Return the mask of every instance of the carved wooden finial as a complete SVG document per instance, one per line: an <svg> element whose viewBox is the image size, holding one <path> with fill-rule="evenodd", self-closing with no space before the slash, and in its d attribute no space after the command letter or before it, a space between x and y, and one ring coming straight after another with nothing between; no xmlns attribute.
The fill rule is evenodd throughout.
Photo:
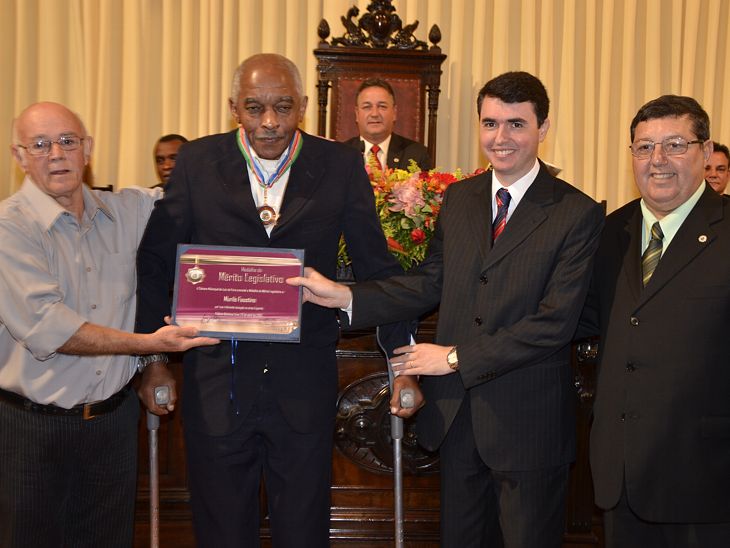
<svg viewBox="0 0 730 548"><path fill-rule="evenodd" d="M328 46L327 39L330 34L330 28L328 22L323 18L320 22L317 28L318 37L320 38L320 47L324 46Z"/></svg>
<svg viewBox="0 0 730 548"><path fill-rule="evenodd" d="M437 46L440 41L441 41L442 37L440 29L437 24L434 24L431 29L429 33L428 39L433 45Z"/></svg>

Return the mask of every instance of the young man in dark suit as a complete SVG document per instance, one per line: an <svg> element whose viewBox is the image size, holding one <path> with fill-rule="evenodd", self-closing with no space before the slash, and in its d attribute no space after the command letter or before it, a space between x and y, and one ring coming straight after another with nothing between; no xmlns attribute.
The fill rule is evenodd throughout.
<svg viewBox="0 0 730 548"><path fill-rule="evenodd" d="M401 270L390 255L375 210L372 189L358 154L344 145L308 135L297 128L307 107L298 70L290 60L276 54L260 54L243 61L234 75L229 110L239 126L237 130L192 141L182 148L163 198L153 212L139 252L139 331L153 330L169 309L168 292L174 276L177 243L305 249L305 263L334 277L340 236L344 232L356 279L380 278ZM273 543L280 546L313 548L329 546L329 495L337 390L336 347L339 330L334 311L306 303L302 309L300 344L232 341L185 355L183 411L194 525L199 545L219 547L259 546L258 495L262 474L265 482ZM148 385L171 383L170 376L146 379ZM393 405L398 408L400 379L394 391ZM167 411L148 402L160 415ZM397 410L403 417L412 411Z"/></svg>
<svg viewBox="0 0 730 548"><path fill-rule="evenodd" d="M640 108L630 127L634 177L641 196L608 216L595 261L594 273L579 335L599 335L599 371L591 439L591 464L597 505L605 509L606 547L627 548L730 546L730 361L726 342L730 328L730 199L715 192L703 179L705 165L713 150L708 115L693 98L669 95L652 100Z"/></svg>
<svg viewBox="0 0 730 548"><path fill-rule="evenodd" d="M411 159L423 170L433 169L433 163L425 145L392 132L397 118L397 105L393 88L387 81L373 77L362 82L358 89L356 98L355 117L360 135L347 140L346 144L361 151L366 162L374 155L381 168L394 168L407 169Z"/></svg>
<svg viewBox="0 0 730 548"><path fill-rule="evenodd" d="M441 452L441 546L451 548L498 546L501 541L506 548L561 547L568 468L575 455L575 397L570 366L570 345L586 295L593 258L603 221L602 207L569 184L552 176L536 154L549 128L547 91L539 80L526 72L510 72L492 79L482 89L477 100L481 146L493 170L448 187L427 258L422 265L405 276L345 288L312 272L290 283L305 285L305 298L327 306L352 307L352 326L414 317L440 304L436 344L418 344L397 349L393 364L403 375L421 375L426 404L418 418L419 443Z"/></svg>

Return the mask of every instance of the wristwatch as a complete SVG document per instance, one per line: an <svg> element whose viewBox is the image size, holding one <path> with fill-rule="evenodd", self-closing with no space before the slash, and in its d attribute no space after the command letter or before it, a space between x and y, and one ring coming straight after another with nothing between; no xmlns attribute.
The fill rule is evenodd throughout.
<svg viewBox="0 0 730 548"><path fill-rule="evenodd" d="M163 362L163 364L168 364L168 355L164 353L158 353L156 354L151 354L147 355L137 356L137 369L139 373L142 373L148 365L158 362Z"/></svg>
<svg viewBox="0 0 730 548"><path fill-rule="evenodd" d="M450 368L455 371L459 371L459 366L457 352L457 346L453 346L447 355L447 362Z"/></svg>

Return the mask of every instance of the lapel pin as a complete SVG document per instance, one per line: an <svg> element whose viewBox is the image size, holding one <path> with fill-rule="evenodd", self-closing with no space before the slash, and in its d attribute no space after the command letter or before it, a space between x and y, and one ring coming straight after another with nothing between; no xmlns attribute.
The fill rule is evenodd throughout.
<svg viewBox="0 0 730 548"><path fill-rule="evenodd" d="M708 239L706 235L704 234L703 234L698 237L698 241L701 243L706 243Z"/></svg>

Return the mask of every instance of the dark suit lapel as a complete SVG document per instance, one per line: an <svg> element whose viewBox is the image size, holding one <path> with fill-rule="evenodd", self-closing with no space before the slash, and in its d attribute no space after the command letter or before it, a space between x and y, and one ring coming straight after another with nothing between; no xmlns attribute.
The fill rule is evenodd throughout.
<svg viewBox="0 0 730 548"><path fill-rule="evenodd" d="M386 162L387 166L394 168L407 169L408 165L400 165L401 163L400 157L404 148L404 140L398 135L393 133L391 136L391 140L389 144ZM397 157L398 161L395 161Z"/></svg>
<svg viewBox="0 0 730 548"><path fill-rule="evenodd" d="M484 265L485 269L500 260L508 254L524 241L539 225L547 219L546 207L554 203L554 180L547 172L545 166L542 165L535 180L530 186L509 220L504 230L489 253ZM488 239L491 243L491 221ZM491 208L491 192L490 194L490 210Z"/></svg>
<svg viewBox="0 0 730 548"><path fill-rule="evenodd" d="M491 194L492 176L491 171L477 176L482 179L479 185L475 185L474 196L467 205L466 213L468 217L468 224L473 232L473 241L476 243L482 263L485 261L491 246L491 220L492 216L491 207Z"/></svg>
<svg viewBox="0 0 730 548"><path fill-rule="evenodd" d="M280 217L272 233L272 237L278 232L295 220L323 180L324 170L323 166L324 162L319 161L320 151L316 144L316 137L312 137L303 133L303 144L302 149L296 161L292 167L280 211Z"/></svg>
<svg viewBox="0 0 730 548"><path fill-rule="evenodd" d="M257 209L253 197L245 161L237 145L235 132L230 132L230 138L226 138L222 143L220 156L212 162L218 175L220 183L226 195L226 199L239 210L241 218L253 226L258 236L262 235L268 239L265 229L259 219Z"/></svg>
<svg viewBox="0 0 730 548"><path fill-rule="evenodd" d="M699 254L703 252L717 236L711 225L722 218L722 200L708 185L700 199L690 213L681 226L662 256L649 282L642 293L641 298L642 303L653 297L660 289L670 281Z"/></svg>
<svg viewBox="0 0 730 548"><path fill-rule="evenodd" d="M638 200L633 213L628 220L623 230L618 232L619 259L621 262L621 270L634 299L638 300L642 291L640 250L641 246L642 225L643 219Z"/></svg>

